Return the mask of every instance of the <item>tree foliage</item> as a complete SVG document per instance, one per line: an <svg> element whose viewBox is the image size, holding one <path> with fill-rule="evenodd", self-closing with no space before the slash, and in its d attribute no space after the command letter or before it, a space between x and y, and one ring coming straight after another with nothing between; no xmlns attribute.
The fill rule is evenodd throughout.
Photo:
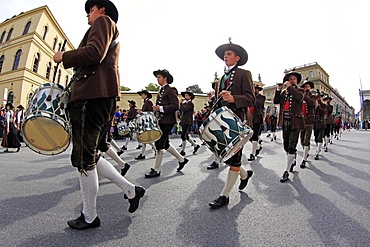
<svg viewBox="0 0 370 247"><path fill-rule="evenodd" d="M121 86L120 89L122 91L131 91L131 89L127 87L123 86Z"/></svg>
<svg viewBox="0 0 370 247"><path fill-rule="evenodd" d="M197 93L203 93L202 89L200 88L198 84L193 85L188 87L187 88L186 90L190 92Z"/></svg>
<svg viewBox="0 0 370 247"><path fill-rule="evenodd" d="M160 90L160 86L153 83L150 83L149 85L145 87L146 90L151 91L159 91Z"/></svg>

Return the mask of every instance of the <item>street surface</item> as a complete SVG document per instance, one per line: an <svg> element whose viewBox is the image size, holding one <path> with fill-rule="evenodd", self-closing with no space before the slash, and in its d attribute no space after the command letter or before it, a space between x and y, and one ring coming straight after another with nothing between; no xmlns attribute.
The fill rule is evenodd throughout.
<svg viewBox="0 0 370 247"><path fill-rule="evenodd" d="M82 208L77 170L70 165L69 159L71 147L64 153L54 156L40 155L23 146L20 152L16 154L15 149L8 153L0 152L0 226L0 246L223 246L370 246L370 151L369 147L370 131L352 131L343 133L342 138L329 145L329 152L322 152L318 162L313 159L315 148L312 141L308 165L306 169L296 167L288 182L280 184L279 179L286 166L285 153L282 148L281 131L276 142L270 142L265 133L262 134L263 148L257 159L251 162L246 161L252 148L249 142L244 148L243 164L247 169L251 169L255 172L244 191L238 191L239 181L235 185L230 195L230 202L228 206L215 210L209 208L208 203L218 197L225 183L227 171L226 165L214 170L205 169L213 160L212 153L203 145L196 155L192 155L192 147L186 147L187 157L190 161L181 172L176 172L178 162L169 154L165 153L160 177L145 179L144 174L154 167L154 157L152 149L148 146L145 160L138 161L134 159L141 151L136 149L137 141L131 141L128 150L120 157L133 165L125 177L131 182L146 188L146 193L137 211L131 215L127 210L129 205L118 187L105 178L101 178L97 204L98 214L101 220L101 227L82 231L73 230L67 226L66 222L79 216ZM178 149L181 142L179 136L172 136L171 143ZM302 149L299 144L298 163L301 159ZM119 166L112 160L107 158L118 170ZM123 145L123 140L117 140L119 145Z"/></svg>

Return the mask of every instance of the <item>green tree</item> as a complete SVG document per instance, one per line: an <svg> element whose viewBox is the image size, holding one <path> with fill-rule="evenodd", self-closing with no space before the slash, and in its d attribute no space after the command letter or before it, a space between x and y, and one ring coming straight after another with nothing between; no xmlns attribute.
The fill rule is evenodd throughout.
<svg viewBox="0 0 370 247"><path fill-rule="evenodd" d="M120 89L122 91L131 91L131 89L127 87L123 86L121 86Z"/></svg>
<svg viewBox="0 0 370 247"><path fill-rule="evenodd" d="M203 93L202 89L200 88L198 84L193 85L188 87L187 88L186 90L190 92L197 93Z"/></svg>
<svg viewBox="0 0 370 247"><path fill-rule="evenodd" d="M160 86L153 83L150 83L149 85L145 87L146 90L151 91L159 91L160 90Z"/></svg>

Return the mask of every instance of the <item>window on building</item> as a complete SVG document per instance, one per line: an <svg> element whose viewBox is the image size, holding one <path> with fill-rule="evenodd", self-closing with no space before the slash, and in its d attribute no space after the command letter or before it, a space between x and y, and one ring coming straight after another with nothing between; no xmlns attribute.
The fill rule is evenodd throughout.
<svg viewBox="0 0 370 247"><path fill-rule="evenodd" d="M34 60L33 69L32 68L33 72L37 73L39 63L40 59L40 55L41 54L37 53Z"/></svg>
<svg viewBox="0 0 370 247"><path fill-rule="evenodd" d="M48 29L48 27L46 26L44 26L42 33L41 37L42 35L42 39L44 39L45 40Z"/></svg>
<svg viewBox="0 0 370 247"><path fill-rule="evenodd" d="M18 50L16 53L14 60L13 66L12 70L14 70L18 69L19 64L22 52L22 50Z"/></svg>
<svg viewBox="0 0 370 247"><path fill-rule="evenodd" d="M14 93L13 92L9 92L8 95L7 99L7 103L13 103L14 97Z"/></svg>
<svg viewBox="0 0 370 247"><path fill-rule="evenodd" d="M309 77L311 78L315 77L313 75L313 71L309 71Z"/></svg>
<svg viewBox="0 0 370 247"><path fill-rule="evenodd" d="M57 84L60 84L61 74L61 70L59 70L58 73Z"/></svg>
<svg viewBox="0 0 370 247"><path fill-rule="evenodd" d="M49 62L47 66L46 72L46 76L45 74L46 79L50 80L48 79L50 79L51 67L51 63Z"/></svg>
<svg viewBox="0 0 370 247"><path fill-rule="evenodd" d="M13 28L11 28L8 34L6 41L10 40L11 36L12 36Z"/></svg>
<svg viewBox="0 0 370 247"><path fill-rule="evenodd" d="M0 44L3 42L6 32L7 31L4 31L1 36L0 40Z"/></svg>
<svg viewBox="0 0 370 247"><path fill-rule="evenodd" d="M68 85L69 79L68 74L66 77L65 83L66 81L65 85Z"/></svg>
<svg viewBox="0 0 370 247"><path fill-rule="evenodd" d="M4 61L4 55L0 57L0 74L2 71L2 69Z"/></svg>
<svg viewBox="0 0 370 247"><path fill-rule="evenodd" d="M24 31L23 30L23 35L27 34L29 30L31 23L31 21L29 21L26 25Z"/></svg>
<svg viewBox="0 0 370 247"><path fill-rule="evenodd" d="M58 46L58 51L62 50L61 49L61 45L63 44L59 43Z"/></svg>
<svg viewBox="0 0 370 247"><path fill-rule="evenodd" d="M55 51L57 40L57 38L54 38L52 49Z"/></svg>

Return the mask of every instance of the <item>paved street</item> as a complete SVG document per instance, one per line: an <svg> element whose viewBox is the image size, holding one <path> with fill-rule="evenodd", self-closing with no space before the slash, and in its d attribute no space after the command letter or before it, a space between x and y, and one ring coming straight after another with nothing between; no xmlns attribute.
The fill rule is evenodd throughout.
<svg viewBox="0 0 370 247"><path fill-rule="evenodd" d="M66 221L78 217L82 208L77 171L70 166L69 158L71 146L66 152L56 156L39 155L24 146L20 152L0 153L0 177L1 181L0 194L0 246L265 246L370 246L370 153L369 149L370 131L344 132L340 140L334 140L327 153L323 152L318 162L313 159L315 148L311 148L308 166L305 170L297 167L287 183L280 183L279 179L285 167L285 154L282 147L280 131L276 142L270 142L263 133L263 148L258 158L252 162L247 161L251 147L250 142L245 146L243 159L245 167L254 171L254 175L244 191L237 191L238 181L230 195L230 205L217 210L210 210L207 203L218 197L223 188L228 168L224 166L214 170L207 170L206 166L212 162L213 158L209 150L203 145L197 155L191 155L192 148L187 146L187 156L190 161L181 172L176 172L177 162L170 154L165 153L160 177L145 180L144 175L154 164L154 153L149 146L146 152L147 159L139 162L134 159L140 152L135 149L137 141L130 142L129 149L120 157L133 165L126 177L130 181L147 189L146 194L142 200L139 209L133 214L128 213L128 203L120 189L106 179L101 178L97 204L99 217L102 223L100 228L79 231L68 228ZM180 138L172 137L171 142L179 150ZM300 146L298 156L303 154ZM123 144L123 140L118 140L119 145ZM118 168L113 160L108 159Z"/></svg>

